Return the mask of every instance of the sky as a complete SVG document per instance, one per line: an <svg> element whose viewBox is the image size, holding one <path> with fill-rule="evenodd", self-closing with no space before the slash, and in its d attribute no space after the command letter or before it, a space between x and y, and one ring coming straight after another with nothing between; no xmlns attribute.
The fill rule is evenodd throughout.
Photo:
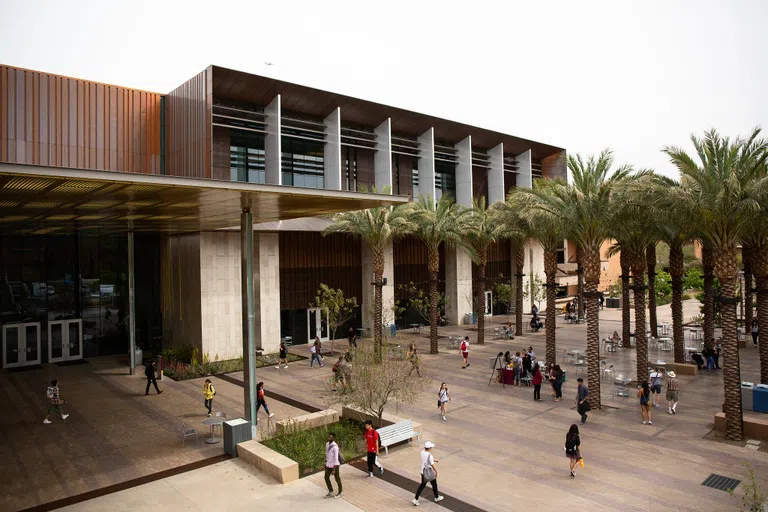
<svg viewBox="0 0 768 512"><path fill-rule="evenodd" d="M0 0L0 63L165 93L212 64L233 68L446 118L566 148L569 153L593 154L612 147L617 161L677 177L677 173L660 149L667 144L690 148L689 136L713 127L728 135L746 134L768 118L768 0L590 1L586 0L466 1L244 1Z"/></svg>

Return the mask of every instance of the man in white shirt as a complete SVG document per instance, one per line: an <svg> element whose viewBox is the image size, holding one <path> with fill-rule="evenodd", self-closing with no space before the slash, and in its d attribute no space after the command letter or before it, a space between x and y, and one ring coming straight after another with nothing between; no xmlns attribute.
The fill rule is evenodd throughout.
<svg viewBox="0 0 768 512"><path fill-rule="evenodd" d="M425 488L428 482L431 482L434 495L434 502L440 502L445 498L438 493L437 474L436 463L439 462L433 455L431 452L435 445L430 440L424 443L424 449L421 453L421 483L412 502L415 506L419 506L419 498L422 492ZM428 476L424 476L427 468L432 468L428 473L434 472L434 478L427 480Z"/></svg>

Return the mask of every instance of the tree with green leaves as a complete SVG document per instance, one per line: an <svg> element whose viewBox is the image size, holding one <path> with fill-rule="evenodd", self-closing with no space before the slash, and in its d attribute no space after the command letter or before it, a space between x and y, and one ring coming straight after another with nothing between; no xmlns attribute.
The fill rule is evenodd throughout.
<svg viewBox="0 0 768 512"><path fill-rule="evenodd" d="M344 233L364 242L372 252L372 260L374 291L374 317L373 322L374 342L380 349L382 344L382 324L383 302L382 296L383 276L385 264L384 253L389 244L410 232L413 226L409 221L410 210L408 205L398 205L393 207L380 207L357 211L340 213L333 216L333 223L324 230L323 234L338 233Z"/></svg>
<svg viewBox="0 0 768 512"><path fill-rule="evenodd" d="M430 196L422 196L412 205L410 218L414 226L413 233L427 246L429 281L430 303L430 354L438 354L438 299L439 247L443 244L453 247L459 246L464 232L468 229L468 210L459 206L449 196L442 196L437 202Z"/></svg>
<svg viewBox="0 0 768 512"><path fill-rule="evenodd" d="M759 137L760 130L755 128L749 137L732 139L720 135L715 129L705 132L703 139L692 134L691 140L698 159L698 163L681 148L668 146L663 149L680 172L682 185L677 194L659 200L674 201L682 210L699 219L699 230L704 243L711 248L714 273L720 284L720 302L722 322L723 379L725 391L726 437L731 440L743 440L743 422L740 383L740 366L736 319L738 273L737 246L747 233L760 212L759 196L755 194L755 185L768 157L767 142Z"/></svg>
<svg viewBox="0 0 768 512"><path fill-rule="evenodd" d="M315 300L308 306L311 308L319 308L326 313L323 319L327 326L331 339L331 353L334 354L335 337L337 333L337 329L354 317L359 306L356 297L346 298L342 289L334 289L323 283L321 283L316 293Z"/></svg>

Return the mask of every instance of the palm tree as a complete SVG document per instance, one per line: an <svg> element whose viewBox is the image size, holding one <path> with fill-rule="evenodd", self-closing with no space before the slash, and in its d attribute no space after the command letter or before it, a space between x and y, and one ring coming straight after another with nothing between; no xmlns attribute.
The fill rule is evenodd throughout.
<svg viewBox="0 0 768 512"><path fill-rule="evenodd" d="M645 254L648 280L648 307L651 336L655 338L659 337L658 333L656 295L655 281L656 275L656 248L657 240L653 240L646 248Z"/></svg>
<svg viewBox="0 0 768 512"><path fill-rule="evenodd" d="M714 250L708 240L700 237L702 248L703 296L704 294L703 313L703 339L705 346L711 348L714 344L714 327L715 321L714 316L715 312L714 307Z"/></svg>
<svg viewBox="0 0 768 512"><path fill-rule="evenodd" d="M562 245L567 235L567 225L559 215L544 208L537 208L538 204L552 204L557 190L566 186L565 181L537 180L532 189L519 188L514 190L505 203L501 205L502 211L511 211L514 217L522 211L526 211L529 218L531 236L542 245L544 252L544 267L546 278L546 320L545 324L546 346L546 363L556 363L556 304L557 284L556 280L557 270L557 251Z"/></svg>
<svg viewBox="0 0 768 512"><path fill-rule="evenodd" d="M438 283L439 261L439 246L444 243L450 246L459 246L463 235L467 230L468 210L455 204L452 198L443 195L436 203L431 196L421 196L413 206L411 219L414 225L413 233L425 243L428 253L429 290L430 300L430 354L438 354Z"/></svg>
<svg viewBox="0 0 768 512"><path fill-rule="evenodd" d="M503 237L505 226L499 222L499 217L495 214L495 210L487 208L485 197L474 199L472 209L467 211L466 224L467 228L462 234L461 244L466 248L478 267L477 290L478 331L477 344L484 344L485 316L486 267L487 267L488 250L491 245L499 241Z"/></svg>
<svg viewBox="0 0 768 512"><path fill-rule="evenodd" d="M344 233L362 241L368 246L372 253L372 261L374 292L374 317L373 322L374 342L380 349L382 345L382 313L383 308L382 299L383 276L385 265L384 252L388 245L394 240L406 235L413 227L409 220L409 210L408 205L398 205L393 207L377 207L364 210L339 213L332 217L333 223L323 231L323 235L334 233Z"/></svg>
<svg viewBox="0 0 768 512"><path fill-rule="evenodd" d="M712 248L714 273L720 284L721 295L719 299L722 319L723 372L727 439L740 441L743 436L743 421L740 388L740 366L736 327L736 294L738 277L737 244L749 230L760 209L758 200L754 196L754 185L756 178L768 155L766 141L757 138L761 130L755 129L749 137L732 140L722 136L713 129L706 132L701 139L692 134L691 139L700 163L695 162L683 149L668 146L663 149L682 174L681 193L673 197L683 210L692 211L701 219L700 228L703 239Z"/></svg>
<svg viewBox="0 0 768 512"><path fill-rule="evenodd" d="M630 290L630 262L629 253L621 250L619 255L620 261L622 292L622 346L625 348L631 348L631 343Z"/></svg>
<svg viewBox="0 0 768 512"><path fill-rule="evenodd" d="M754 307L752 290L753 286L753 250L749 240L745 240L742 244L742 259L744 279L744 289L743 293L744 301L744 325L747 332L753 320L753 307Z"/></svg>
<svg viewBox="0 0 768 512"><path fill-rule="evenodd" d="M598 287L601 269L600 249L603 242L608 238L611 219L611 205L614 193L617 187L629 179L631 167L623 166L610 173L614 158L611 150L604 150L596 159L593 155L585 159L580 155L568 155L568 164L572 177L572 184L555 183L552 194L542 198L534 208L544 210L556 215L569 226L568 238L576 243L579 249L584 273L584 294L587 314L587 353L588 381L592 407L601 407L599 353L599 336Z"/></svg>

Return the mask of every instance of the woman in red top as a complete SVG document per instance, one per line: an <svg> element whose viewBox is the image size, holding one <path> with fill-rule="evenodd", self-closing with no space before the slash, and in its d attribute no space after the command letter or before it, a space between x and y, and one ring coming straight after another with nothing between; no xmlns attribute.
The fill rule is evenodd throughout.
<svg viewBox="0 0 768 512"><path fill-rule="evenodd" d="M543 377L538 364L534 364L533 371L532 382L534 386L534 401L541 401L541 396L540 396Z"/></svg>
<svg viewBox="0 0 768 512"><path fill-rule="evenodd" d="M275 413L270 413L265 400L265 395L263 387L265 383L259 382L256 387L257 393L257 398L256 415L257 415L260 407L263 407L269 418L273 417Z"/></svg>

